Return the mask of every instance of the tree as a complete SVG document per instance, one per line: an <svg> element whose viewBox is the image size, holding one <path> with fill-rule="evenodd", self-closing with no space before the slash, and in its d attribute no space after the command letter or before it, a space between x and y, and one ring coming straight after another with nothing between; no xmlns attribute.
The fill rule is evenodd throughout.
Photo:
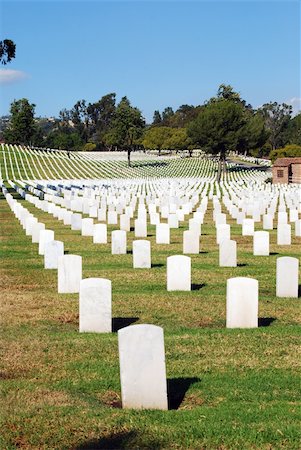
<svg viewBox="0 0 301 450"><path fill-rule="evenodd" d="M128 165L131 165L130 157L131 153L138 145L143 134L143 130L145 126L145 122L139 109L138 108L132 107L127 97L123 97L118 105L117 105L115 114L109 132L105 135L105 140L107 144L116 146L127 151L128 159Z"/></svg>
<svg viewBox="0 0 301 450"><path fill-rule="evenodd" d="M162 125L166 126L170 126L170 121L173 116L174 116L174 112L172 108L171 107L167 107L163 110L162 115Z"/></svg>
<svg viewBox="0 0 301 450"><path fill-rule="evenodd" d="M12 102L10 110L11 118L9 126L4 133L4 139L9 143L27 144L31 144L36 131L34 116L35 105L31 103L25 98Z"/></svg>
<svg viewBox="0 0 301 450"><path fill-rule="evenodd" d="M292 118L289 123L287 129L286 137L286 141L291 144L301 145L301 113L299 113L299 114Z"/></svg>
<svg viewBox="0 0 301 450"><path fill-rule="evenodd" d="M170 138L172 133L173 129L169 127L162 126L160 127L152 127L147 130L144 135L142 142L143 146L148 149L157 150L159 151L159 157L161 154L161 150L167 148L165 145L168 138Z"/></svg>
<svg viewBox="0 0 301 450"><path fill-rule="evenodd" d="M244 114L246 121L245 125L242 127L237 146L237 150L241 153L247 154L256 150L256 148L258 152L266 142L269 136L269 132L267 130L265 126L265 122L261 114L253 112L249 110L245 110Z"/></svg>
<svg viewBox="0 0 301 450"><path fill-rule="evenodd" d="M244 110L242 104L227 100L222 99L216 102L208 103L200 113L196 119L189 124L188 129L188 135L194 143L199 144L205 151L219 156L219 162L217 178L220 182L222 166L225 168L226 153L232 150L235 150L240 138L242 128L246 122L244 115Z"/></svg>
<svg viewBox="0 0 301 450"><path fill-rule="evenodd" d="M269 156L273 164L277 158L292 157L301 157L301 147L300 145L290 144L291 145L287 145L283 148L277 149L271 151Z"/></svg>
<svg viewBox="0 0 301 450"><path fill-rule="evenodd" d="M284 103L282 104L275 103L269 102L271 103L264 104L259 110L265 120L266 127L270 133L269 140L271 144L273 149L279 148L281 146L286 144L285 133L288 127L290 120L292 112L292 106Z"/></svg>
<svg viewBox="0 0 301 450"><path fill-rule="evenodd" d="M115 115L116 108L115 104L116 100L116 93L111 93L104 96L97 102L88 105L87 110L89 126L89 139L97 144L101 147L106 147L105 139L104 139L110 128Z"/></svg>
<svg viewBox="0 0 301 450"><path fill-rule="evenodd" d="M4 39L3 41L0 41L0 60L3 65L5 65L15 58L16 45L13 41L8 39Z"/></svg>
<svg viewBox="0 0 301 450"><path fill-rule="evenodd" d="M155 110L153 116L153 120L152 125L158 125L162 123L162 118L160 113L159 110Z"/></svg>

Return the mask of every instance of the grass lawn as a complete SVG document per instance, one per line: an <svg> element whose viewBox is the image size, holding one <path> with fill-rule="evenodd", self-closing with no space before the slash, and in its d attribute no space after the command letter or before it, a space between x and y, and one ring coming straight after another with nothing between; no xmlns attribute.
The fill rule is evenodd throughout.
<svg viewBox="0 0 301 450"><path fill-rule="evenodd" d="M276 257L281 256L300 256L300 238L293 237L291 246L276 246L276 229L270 233L270 257L253 257L251 237L241 237L241 226L237 226L229 216L227 220L231 225L231 235L238 245L238 268L218 268L218 250L212 218L212 205L210 201L202 228L201 254L191 256L193 290L189 292L166 292L166 257L175 254L182 254L182 232L188 228L188 220L179 230L171 230L171 245L155 245L155 227L148 227L152 249L152 269L132 269L132 254L111 256L110 245L92 245L92 238L84 237L24 200L19 200L55 233L55 238L64 242L66 252L83 256L83 276L112 279L113 295L113 334L78 334L78 294L57 294L57 270L43 270L43 257L38 255L38 244L32 244L2 195L0 199L1 235L1 333L2 347L1 370L1 428L0 449L46 449L149 448L210 449L300 449L300 299L281 299L275 297ZM135 323L149 323L164 327L170 411L137 411L121 409L117 332L118 328ZM259 280L259 328L250 330L225 330L226 280L233 276L250 276ZM128 250L134 237L132 232L128 234Z"/></svg>

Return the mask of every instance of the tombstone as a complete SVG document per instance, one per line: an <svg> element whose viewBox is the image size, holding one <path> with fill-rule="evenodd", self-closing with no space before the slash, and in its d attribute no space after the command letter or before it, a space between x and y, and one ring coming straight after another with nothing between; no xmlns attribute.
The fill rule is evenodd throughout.
<svg viewBox="0 0 301 450"><path fill-rule="evenodd" d="M33 231L33 228L36 223L38 223L38 219L34 217L27 217L25 221L25 231L27 236L31 236Z"/></svg>
<svg viewBox="0 0 301 450"><path fill-rule="evenodd" d="M58 259L59 257L64 255L64 243L60 241L54 240L53 240L46 243L45 242L44 263L44 268L47 269L57 269L58 267Z"/></svg>
<svg viewBox="0 0 301 450"><path fill-rule="evenodd" d="M167 291L191 291L191 258L187 256L181 255L176 255L167 257Z"/></svg>
<svg viewBox="0 0 301 450"><path fill-rule="evenodd" d="M130 231L130 217L126 214L121 214L120 217L120 230L122 230L128 232Z"/></svg>
<svg viewBox="0 0 301 450"><path fill-rule="evenodd" d="M82 224L82 215L78 213L73 213L71 217L71 230L81 230Z"/></svg>
<svg viewBox="0 0 301 450"><path fill-rule="evenodd" d="M188 230L187 230L183 232L183 253L186 254L199 254L200 250L200 235L196 232Z"/></svg>
<svg viewBox="0 0 301 450"><path fill-rule="evenodd" d="M79 301L79 332L85 332L108 333L112 331L112 289L110 280L101 278L89 278L80 280Z"/></svg>
<svg viewBox="0 0 301 450"><path fill-rule="evenodd" d="M217 225L216 226L216 240L217 244L219 244L224 240L230 240L230 231L231 233L230 225L226 224L219 224Z"/></svg>
<svg viewBox="0 0 301 450"><path fill-rule="evenodd" d="M150 241L144 240L134 240L133 243L133 268L151 268L151 245Z"/></svg>
<svg viewBox="0 0 301 450"><path fill-rule="evenodd" d="M298 298L298 283L299 261L297 258L291 257L279 257L276 261L276 297L289 297Z"/></svg>
<svg viewBox="0 0 301 450"><path fill-rule="evenodd" d="M71 221L73 213L72 212L72 211L65 210L64 212L63 221L64 225L71 225Z"/></svg>
<svg viewBox="0 0 301 450"><path fill-rule="evenodd" d="M289 224L278 224L277 231L277 245L291 245L291 225Z"/></svg>
<svg viewBox="0 0 301 450"><path fill-rule="evenodd" d="M111 253L114 254L126 254L127 252L127 239L126 232L122 230L113 230L111 234Z"/></svg>
<svg viewBox="0 0 301 450"><path fill-rule="evenodd" d="M155 212L151 212L150 215L150 224L152 225L156 225L160 224L160 217L159 213Z"/></svg>
<svg viewBox="0 0 301 450"><path fill-rule="evenodd" d="M96 205L92 205L94 206L90 206L89 211L89 217L92 218L97 218L98 216L98 209Z"/></svg>
<svg viewBox="0 0 301 450"><path fill-rule="evenodd" d="M227 289L226 312L226 328L258 328L258 282L256 279L241 277L231 278L227 280Z"/></svg>
<svg viewBox="0 0 301 450"><path fill-rule="evenodd" d="M279 211L278 214L278 225L281 224L287 224L288 218L287 212L283 212Z"/></svg>
<svg viewBox="0 0 301 450"><path fill-rule="evenodd" d="M196 219L192 218L194 219L189 219L189 231L196 233L199 233L197 234L201 235L201 223L199 219Z"/></svg>
<svg viewBox="0 0 301 450"><path fill-rule="evenodd" d="M98 220L101 221L106 221L107 214L106 209L107 208L102 208L98 209Z"/></svg>
<svg viewBox="0 0 301 450"><path fill-rule="evenodd" d="M295 222L295 236L297 237L301 237L301 219L300 219L296 221Z"/></svg>
<svg viewBox="0 0 301 450"><path fill-rule="evenodd" d="M153 325L142 324L125 327L118 331L118 339L120 370L122 404L123 408L144 409L151 409L168 410L164 341L163 328Z"/></svg>
<svg viewBox="0 0 301 450"><path fill-rule="evenodd" d="M135 237L147 237L147 225L146 221L138 219L136 219L134 223L135 223Z"/></svg>
<svg viewBox="0 0 301 450"><path fill-rule="evenodd" d="M38 250L39 255L44 255L46 241L47 242L54 240L54 232L53 230L49 230L45 229L40 231L39 240L39 252Z"/></svg>
<svg viewBox="0 0 301 450"><path fill-rule="evenodd" d="M78 255L72 255L69 254L58 257L58 293L79 293L80 286L80 282L82 278L82 257Z"/></svg>
<svg viewBox="0 0 301 450"><path fill-rule="evenodd" d="M37 222L39 223L34 224L32 230L32 243L39 243L39 238L41 230L45 230L45 224L43 223Z"/></svg>
<svg viewBox="0 0 301 450"><path fill-rule="evenodd" d="M175 229L179 227L179 221L177 216L176 213L173 213L168 215L168 223L169 227Z"/></svg>
<svg viewBox="0 0 301 450"><path fill-rule="evenodd" d="M107 242L107 225L105 224L95 224L93 230L93 243L98 244L106 244Z"/></svg>
<svg viewBox="0 0 301 450"><path fill-rule="evenodd" d="M93 236L94 228L94 223L93 218L85 218L81 220L83 221L82 222L81 235L84 236Z"/></svg>
<svg viewBox="0 0 301 450"><path fill-rule="evenodd" d="M232 240L228 240L226 239L221 242L219 246L219 266L222 267L236 267L237 265L237 245L236 241Z"/></svg>
<svg viewBox="0 0 301 450"><path fill-rule="evenodd" d="M269 214L265 214L263 217L263 229L268 230L273 230L273 216Z"/></svg>
<svg viewBox="0 0 301 450"><path fill-rule="evenodd" d="M242 235L245 236L253 236L254 232L254 223L253 219L243 219L242 228Z"/></svg>
<svg viewBox="0 0 301 450"><path fill-rule="evenodd" d="M159 244L169 244L170 242L170 229L168 224L161 224L161 223L156 226L156 243Z"/></svg>
<svg viewBox="0 0 301 450"><path fill-rule="evenodd" d="M253 237L253 255L258 256L269 256L269 232L265 231L255 231Z"/></svg>
<svg viewBox="0 0 301 450"><path fill-rule="evenodd" d="M118 223L118 216L116 211L109 211L108 214L108 219L107 223L113 225L117 225Z"/></svg>

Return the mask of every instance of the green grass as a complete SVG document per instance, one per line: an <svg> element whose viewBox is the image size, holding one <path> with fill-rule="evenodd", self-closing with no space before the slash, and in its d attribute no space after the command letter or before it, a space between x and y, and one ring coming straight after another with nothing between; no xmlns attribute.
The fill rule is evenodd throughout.
<svg viewBox="0 0 301 450"><path fill-rule="evenodd" d="M43 269L43 257L39 256L37 244L33 244L13 215L2 195L0 200L1 234L2 358L1 368L2 420L0 449L45 449L140 448L217 449L300 449L300 299L281 299L275 297L275 270L277 257L287 255L299 257L300 238L293 238L291 247L277 247L275 229L271 233L271 255L267 257L253 257L251 237L241 237L241 229L228 217L232 236L238 243L238 268L218 268L218 247L216 246L210 202L202 228L201 255L192 255L192 282L198 288L189 292L166 292L166 256L182 253L182 234L188 222L180 230L171 230L171 242L169 246L155 244L155 227L149 227L153 268L149 270L132 270L132 254L111 256L110 245L92 245L92 238L84 237L23 200L21 202L50 228L55 231L55 238L64 241L66 252L83 255L83 277L103 277L112 279L114 332L110 334L78 334L78 295L57 294L57 272ZM117 336L116 329L130 323L151 323L164 327L167 374L171 407L169 411L134 411L121 409ZM259 279L259 316L266 325L252 330L229 330L225 328L226 279L232 276L249 276ZM134 237L131 231L128 240L129 250Z"/></svg>

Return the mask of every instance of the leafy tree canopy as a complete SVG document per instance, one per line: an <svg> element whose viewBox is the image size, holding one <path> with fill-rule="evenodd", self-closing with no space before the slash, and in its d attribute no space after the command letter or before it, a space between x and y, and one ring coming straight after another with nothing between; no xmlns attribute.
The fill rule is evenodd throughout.
<svg viewBox="0 0 301 450"><path fill-rule="evenodd" d="M4 41L0 41L0 60L3 65L5 65L15 58L16 47L15 43L11 40L7 39L2 40Z"/></svg>

